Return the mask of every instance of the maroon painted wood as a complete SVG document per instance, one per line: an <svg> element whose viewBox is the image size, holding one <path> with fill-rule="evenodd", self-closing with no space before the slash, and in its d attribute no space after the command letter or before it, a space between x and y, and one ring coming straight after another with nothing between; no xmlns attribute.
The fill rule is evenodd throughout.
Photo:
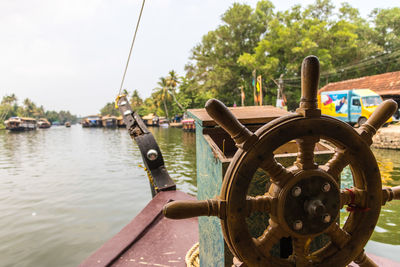
<svg viewBox="0 0 400 267"><path fill-rule="evenodd" d="M193 218L185 220L171 220L164 217L162 211L163 206L167 203L173 200L194 200L195 198L185 193L178 191L166 191L158 193L150 202L131 222L80 265L81 267L92 266L138 266L145 265L165 267L170 266L185 266L185 256L187 252L198 240L198 225L197 218Z"/></svg>

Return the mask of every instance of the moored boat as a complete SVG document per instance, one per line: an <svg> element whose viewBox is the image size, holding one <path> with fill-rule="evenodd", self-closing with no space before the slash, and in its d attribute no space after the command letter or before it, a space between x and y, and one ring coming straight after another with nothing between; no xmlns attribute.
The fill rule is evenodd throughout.
<svg viewBox="0 0 400 267"><path fill-rule="evenodd" d="M170 125L172 127L178 128L182 128L183 126L182 122L171 122Z"/></svg>
<svg viewBox="0 0 400 267"><path fill-rule="evenodd" d="M149 114L147 115L142 117L142 119L146 126L159 126L159 117L155 114Z"/></svg>
<svg viewBox="0 0 400 267"><path fill-rule="evenodd" d="M126 126L125 122L124 121L122 116L118 116L120 117L117 117L117 123L119 128L125 128Z"/></svg>
<svg viewBox="0 0 400 267"><path fill-rule="evenodd" d="M36 119L32 118L24 117L12 117L5 121L6 129L10 130L11 131L23 131L36 130L37 126L37 122Z"/></svg>
<svg viewBox="0 0 400 267"><path fill-rule="evenodd" d="M51 123L45 118L40 118L37 122L38 129L39 128L49 128L51 127Z"/></svg>
<svg viewBox="0 0 400 267"><path fill-rule="evenodd" d="M118 122L117 117L109 115L105 116L103 116L102 119L102 126L106 128L116 128L118 126Z"/></svg>
<svg viewBox="0 0 400 267"><path fill-rule="evenodd" d="M160 117L159 120L159 126L165 128L169 127L169 121L168 119L164 117Z"/></svg>
<svg viewBox="0 0 400 267"><path fill-rule="evenodd" d="M182 120L183 130L189 132L194 132L196 128L194 119L190 118L189 118Z"/></svg>
<svg viewBox="0 0 400 267"><path fill-rule="evenodd" d="M100 116L96 115L91 115L93 116L88 116L82 119L81 123L82 127L86 128L89 127L102 127L102 121Z"/></svg>

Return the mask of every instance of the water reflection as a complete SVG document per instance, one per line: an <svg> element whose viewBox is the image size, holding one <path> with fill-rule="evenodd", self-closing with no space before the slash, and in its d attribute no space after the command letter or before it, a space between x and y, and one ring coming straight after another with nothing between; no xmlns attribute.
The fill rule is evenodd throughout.
<svg viewBox="0 0 400 267"><path fill-rule="evenodd" d="M196 153L195 134L190 132L185 132L178 128L168 128L168 129L156 127L151 127L150 129L158 143L164 157L165 164L170 175L176 183L178 189L193 195L196 195L197 191L196 168Z"/></svg>
<svg viewBox="0 0 400 267"><path fill-rule="evenodd" d="M400 222L399 218L400 210L400 201L392 201L382 207L378 222L374 232L371 238L372 242L369 242L366 250L372 253L391 258L395 260L400 260ZM373 151L379 166L381 174L382 186L393 186L400 185L400 151L390 150L374 149ZM346 167L341 174L341 188L351 188L353 185L353 178L349 167ZM348 213L343 210L341 216L341 222L344 222L347 217ZM385 246L381 243L389 244ZM385 247L383 252L381 247Z"/></svg>

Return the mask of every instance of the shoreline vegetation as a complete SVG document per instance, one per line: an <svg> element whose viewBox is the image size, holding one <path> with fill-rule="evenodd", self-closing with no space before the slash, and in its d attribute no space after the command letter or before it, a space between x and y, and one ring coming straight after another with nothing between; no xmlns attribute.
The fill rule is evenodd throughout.
<svg viewBox="0 0 400 267"><path fill-rule="evenodd" d="M63 125L64 123L68 121L75 124L78 120L77 116L73 115L68 111L46 111L43 106L38 106L28 98L24 99L22 105L18 104L18 100L16 94L12 94L3 96L0 105L0 130L5 129L4 121L11 117L16 117L14 116L23 117L31 117L37 119L41 118L45 118L52 123L57 122Z"/></svg>
<svg viewBox="0 0 400 267"><path fill-rule="evenodd" d="M400 8L375 9L365 18L361 16L358 9L345 2L336 7L330 0L318 0L307 6L296 5L285 11L277 11L270 1L258 1L255 9L245 4L234 3L221 17L221 24L215 29L210 31L203 36L201 42L194 46L185 69L185 74L180 76L174 71L170 71L165 77L161 77L156 88L152 90L151 96L143 100L135 89L128 97L133 108L142 116L152 113L169 118L171 118L189 108L202 108L209 98L216 98L222 101L228 106L241 105L252 105L259 104L261 95L263 105L276 105L278 85L284 94L283 98L288 110L293 110L297 107L300 94L300 68L303 58L309 55L317 55L321 64L320 87L328 83L400 70ZM102 110L102 114L112 113L113 103L107 103Z"/></svg>

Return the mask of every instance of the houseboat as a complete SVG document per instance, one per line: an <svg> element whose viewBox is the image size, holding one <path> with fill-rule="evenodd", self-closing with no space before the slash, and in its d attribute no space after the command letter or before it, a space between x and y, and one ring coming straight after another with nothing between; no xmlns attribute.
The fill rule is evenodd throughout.
<svg viewBox="0 0 400 267"><path fill-rule="evenodd" d="M39 128L49 128L51 127L51 123L45 118L40 118L37 122L38 129Z"/></svg>
<svg viewBox="0 0 400 267"><path fill-rule="evenodd" d="M118 124L118 121L116 116L107 115L102 117L102 126L106 128L117 128Z"/></svg>
<svg viewBox="0 0 400 267"><path fill-rule="evenodd" d="M117 123L119 128L125 128L126 126L125 122L124 121L122 116L118 116L120 117L117 117Z"/></svg>
<svg viewBox="0 0 400 267"><path fill-rule="evenodd" d="M88 116L82 119L81 123L82 127L86 128L97 127L102 127L102 121L101 116L95 115L91 116Z"/></svg>
<svg viewBox="0 0 400 267"><path fill-rule="evenodd" d="M319 63L316 57L307 57L302 64L302 89L300 106L294 114L269 106L237 108L228 108L215 98L206 102L206 109L189 111L199 128L196 135L198 200L177 190L165 167L162 154L152 135L136 113L132 111L125 96L118 103L128 128L136 128L130 134L139 146L148 173L153 200L125 227L79 266L201 266L235 267L326 266L400 266L399 262L365 253L364 248L375 228L382 206L393 200L400 200L400 187L382 188L379 166L370 147L374 134L397 109L397 103L389 100L382 103L366 123L357 130L335 118L323 115L317 107L317 91L319 76ZM340 174L345 166L351 166L354 188L340 189ZM344 207L349 214L343 226L337 222ZM321 142L320 138L329 140L329 144Z"/></svg>
<svg viewBox="0 0 400 267"><path fill-rule="evenodd" d="M177 128L181 128L183 127L182 120L182 116L176 115L173 119L171 123L170 121L170 126L173 127Z"/></svg>
<svg viewBox="0 0 400 267"><path fill-rule="evenodd" d="M32 118L24 117L12 117L5 121L6 129L10 130L11 131L23 131L36 130L37 126L37 122L36 119Z"/></svg>
<svg viewBox="0 0 400 267"><path fill-rule="evenodd" d="M169 127L169 123L170 123L168 119L164 117L159 117L159 119L158 126L161 127L165 128Z"/></svg>
<svg viewBox="0 0 400 267"><path fill-rule="evenodd" d="M142 117L142 119L146 126L159 126L159 117L155 114L149 114L147 115Z"/></svg>
<svg viewBox="0 0 400 267"><path fill-rule="evenodd" d="M182 127L184 131L190 132L194 132L196 128L196 127L194 119L190 118L186 118L188 119L184 119L181 121L183 126Z"/></svg>

